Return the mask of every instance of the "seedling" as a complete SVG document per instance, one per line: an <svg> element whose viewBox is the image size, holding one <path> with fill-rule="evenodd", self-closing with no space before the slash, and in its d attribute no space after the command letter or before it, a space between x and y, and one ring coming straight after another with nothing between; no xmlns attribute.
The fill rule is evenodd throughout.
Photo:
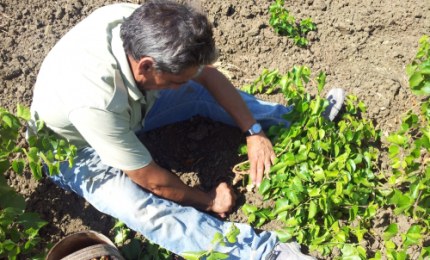
<svg viewBox="0 0 430 260"><path fill-rule="evenodd" d="M43 129L43 123L39 122L38 134L30 138L28 147L22 142L26 123L30 118L30 112L28 108L18 105L16 115L3 108L0 108L0 209L0 257L6 257L9 259L16 259L31 255L33 259L37 259L36 248L37 244L41 241L38 234L40 229L47 224L37 214L25 211L25 203L24 198L9 187L4 176L7 171L12 170L20 174L24 171L25 167L28 166L36 179L42 178L42 161L46 164L53 173L58 172L59 160L68 160L72 163L76 148L68 144L63 140L58 139Z"/></svg>
<svg viewBox="0 0 430 260"><path fill-rule="evenodd" d="M274 29L276 33L282 36L286 36L293 39L296 45L303 47L307 46L309 42L306 38L306 34L311 31L315 31L317 26L313 23L311 18L307 18L303 20L298 21L292 16L288 10L284 8L284 0L276 0L269 8L270 17L269 21L269 25Z"/></svg>
<svg viewBox="0 0 430 260"><path fill-rule="evenodd" d="M112 230L114 234L114 241L116 245L120 250L122 254L126 259L141 260L150 260L154 259L161 260L170 260L174 259L174 255L167 250L157 245L152 243L144 238L139 237L126 226L122 221L116 220L115 225Z"/></svg>
<svg viewBox="0 0 430 260"><path fill-rule="evenodd" d="M224 246L233 244L237 242L237 237L240 233L240 231L233 223L229 230L226 234L219 233L219 232L215 234L211 244L214 246L206 251L194 252L186 252L182 254L182 258L183 257L188 260L200 260L204 259L209 260L216 260L227 259L229 256L228 252L220 252L215 249L219 246Z"/></svg>
<svg viewBox="0 0 430 260"><path fill-rule="evenodd" d="M430 116L430 101L427 99L430 94L430 41L428 36L423 36L419 42L419 48L415 58L407 68L410 88L414 94L427 97L420 103L420 113L416 113L411 110L404 116L399 130L391 134L387 137L387 141L390 145L388 151L390 165L392 169L392 175L384 175L387 183L387 189L391 191L389 195L388 204L394 206L394 213L398 215L402 214L411 217L415 220L416 224L411 226L406 233L401 235L402 242L399 246L386 239L385 246L388 255L392 257L398 257L398 255L406 255L407 248L412 245L416 245L423 246L423 242L425 237L423 234L427 234L427 241L430 228ZM387 229L385 234L388 238L398 235L397 223L393 223ZM422 249L420 257L423 259L430 256L430 247L427 246Z"/></svg>

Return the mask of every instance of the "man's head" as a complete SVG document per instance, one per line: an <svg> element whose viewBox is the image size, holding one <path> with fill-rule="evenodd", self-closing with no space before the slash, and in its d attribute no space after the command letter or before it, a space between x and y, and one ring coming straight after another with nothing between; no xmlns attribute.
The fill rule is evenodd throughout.
<svg viewBox="0 0 430 260"><path fill-rule="evenodd" d="M148 57L153 60L152 67L157 71L175 74L183 73L187 69L213 63L216 59L216 51L213 38L212 27L206 16L190 7L169 1L165 0L152 0L145 3L140 7L129 17L124 22L121 27L121 38L123 42L126 53L136 61L140 61L143 57Z"/></svg>

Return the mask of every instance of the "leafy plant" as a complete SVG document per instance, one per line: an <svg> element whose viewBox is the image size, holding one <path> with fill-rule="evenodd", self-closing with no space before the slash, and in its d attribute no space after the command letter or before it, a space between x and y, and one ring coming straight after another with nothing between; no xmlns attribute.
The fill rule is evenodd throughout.
<svg viewBox="0 0 430 260"><path fill-rule="evenodd" d="M269 25L274 29L276 33L282 36L286 36L293 39L296 45L302 47L307 46L309 42L306 38L306 34L311 31L315 31L317 26L313 23L311 18L307 18L303 20L298 21L292 16L288 10L284 8L284 0L276 0L269 8L270 17L269 21Z"/></svg>
<svg viewBox="0 0 430 260"><path fill-rule="evenodd" d="M311 250L317 250L325 254L331 252L333 247L337 247L348 255L365 256L365 249L355 243L363 239L369 228L370 220L375 214L379 206L374 200L381 194L375 189L375 161L378 157L378 150L374 148L380 138L380 132L375 129L370 121L359 117L365 110L364 104L351 95L346 100L346 110L339 122L335 123L324 119L321 114L329 102L320 96L325 84L325 73L320 73L314 82L319 93L313 99L305 90L306 84L310 82L310 70L306 67L295 67L285 75L277 74L271 86L281 90L285 97L288 105L294 106L292 112L284 116L291 124L289 128L282 126L275 126L269 129L268 133L273 139L277 159L270 171L269 177L264 180L258 189L266 200L274 200L275 207L260 209L252 205L245 205L242 210L249 216L249 222L254 223L258 226L275 219L283 222L286 226L277 232L283 242L294 237L301 243L308 245Z"/></svg>
<svg viewBox="0 0 430 260"><path fill-rule="evenodd" d="M24 138L23 134L25 131L26 124L30 117L30 110L19 104L17 106L17 114L15 115L3 108L0 108L0 135L2 138L0 141L0 165L1 173L6 172L10 167L16 172L21 174L28 165L34 177L38 180L42 178L42 165L44 164L48 167L50 174L54 174L58 173L60 163L64 161L69 161L70 167L73 163L73 159L76 154L76 147L70 144L65 140L57 137L45 127L43 121L38 120L36 123L36 133L28 137L28 147L24 144L20 143Z"/></svg>
<svg viewBox="0 0 430 260"><path fill-rule="evenodd" d="M418 245L422 246L423 238L423 234L428 234L430 227L430 108L430 101L427 99L430 94L430 42L428 36L423 36L419 42L419 48L415 58L407 68L407 73L409 77L409 83L411 91L415 94L428 97L420 103L420 112L416 113L411 110L404 116L399 130L391 134L387 137L389 157L392 174L386 177L388 188L392 191L389 197L388 203L394 207L394 213L398 215L402 214L413 218L417 224L411 226L407 233L402 235L402 241L401 245L396 245L387 241L385 246L388 255L393 257L400 252L406 254L406 249L412 245ZM386 232L391 236L396 233L397 229L396 224L391 224ZM430 257L430 247L424 247L420 257Z"/></svg>
<svg viewBox="0 0 430 260"><path fill-rule="evenodd" d="M227 259L229 256L228 252L224 253L215 250L219 245L223 246L227 246L229 244L233 244L237 242L237 237L240 233L240 231L233 223L229 230L225 235L219 232L215 234L212 243L213 247L206 251L194 252L186 252L181 256L188 260L199 260L203 259L210 260L216 260Z"/></svg>
<svg viewBox="0 0 430 260"><path fill-rule="evenodd" d="M174 259L174 255L167 250L157 245L152 243L148 240L137 237L132 235L133 232L121 221L116 221L115 225L112 231L114 232L114 241L120 250L122 254L126 259L135 260L170 260Z"/></svg>
<svg viewBox="0 0 430 260"><path fill-rule="evenodd" d="M270 93L280 90L284 95L288 104L294 108L290 113L284 116L291 124L289 128L282 126L274 126L267 131L273 141L277 159L268 176L262 183L259 189L265 200L273 200L274 208L259 208L253 205L245 204L242 209L248 217L248 221L258 226L275 219L284 223L284 227L277 231L280 239L286 241L294 237L301 243L308 245L311 251L316 250L325 255L338 248L342 254L342 258L354 259L408 259L408 249L412 247L422 260L430 256L430 247L424 242L429 240L430 178L429 154L430 142L430 105L428 87L430 83L428 76L430 39L426 36L420 40L420 46L415 59L407 69L411 89L414 93L427 96L422 100L419 115L411 111L403 118L400 130L389 135L386 140L389 144L388 153L392 172L386 173L378 171L377 164L380 152L380 131L375 129L370 121L365 119L361 115L367 107L354 96L349 95L345 102L345 110L336 122L327 121L321 116L327 105L327 101L320 96L325 84L325 75L321 72L315 80L310 79L311 71L305 67L295 67L283 76L277 71L264 70L261 76L245 89L252 93ZM370 256L360 242L376 236L372 224L378 210L392 207L394 213L412 218L412 224L405 233L400 233L398 223L389 223L381 239L384 243L380 250ZM313 99L305 90L309 82L317 88L318 93ZM241 162L240 167L242 172L247 165ZM397 237L399 242L393 243L393 237Z"/></svg>
<svg viewBox="0 0 430 260"><path fill-rule="evenodd" d="M0 239L0 257L6 257L11 260L18 259L18 256L37 255L37 251L36 247L41 240L38 233L41 228L47 224L47 222L43 221L37 214L29 212L25 212L25 202L24 198L9 187L2 173L0 176Z"/></svg>
<svg viewBox="0 0 430 260"><path fill-rule="evenodd" d="M253 83L246 85L241 89L247 93L254 94L260 93L265 94L271 94L279 90L283 92L287 91L287 89L291 84L295 84L298 88L302 88L308 83L311 72L309 68L305 66L294 66L291 71L288 71L285 75L281 75L278 70L272 70L264 69L260 75ZM317 79L318 81L318 86L325 84L325 77L326 77L324 73L320 73Z"/></svg>
<svg viewBox="0 0 430 260"><path fill-rule="evenodd" d="M407 66L407 73L409 77L409 82L410 88L413 93L417 95L430 95L430 45L429 36L425 35L419 40L419 48L415 58L410 65Z"/></svg>
<svg viewBox="0 0 430 260"><path fill-rule="evenodd" d="M37 122L38 128L37 134L29 138L29 148L25 143L23 134L26 122L30 119L30 113L29 109L18 104L16 116L4 108L0 108L0 209L0 257L6 257L17 260L18 256L35 255L36 250L35 248L40 241L39 230L48 222L42 221L36 213L25 212L25 202L23 197L15 192L7 183L4 175L7 171L12 170L20 174L24 171L25 167L28 166L36 179L42 178L42 162L46 164L52 173L58 172L59 162L57 161L68 160L72 164L76 148L63 140L60 140L45 130L42 122Z"/></svg>

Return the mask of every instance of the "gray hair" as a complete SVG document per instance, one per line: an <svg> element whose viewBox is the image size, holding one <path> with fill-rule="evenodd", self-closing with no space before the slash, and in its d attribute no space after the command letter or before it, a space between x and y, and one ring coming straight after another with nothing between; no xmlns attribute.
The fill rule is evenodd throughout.
<svg viewBox="0 0 430 260"><path fill-rule="evenodd" d="M124 48L126 53L132 56L135 60L139 60L143 57L152 57L155 61L155 69L166 72L177 74L190 67L211 64L216 60L217 56L213 35L212 26L205 15L188 6L165 0L153 0L145 3L133 12L131 16L125 19L124 23L122 24L120 33Z"/></svg>

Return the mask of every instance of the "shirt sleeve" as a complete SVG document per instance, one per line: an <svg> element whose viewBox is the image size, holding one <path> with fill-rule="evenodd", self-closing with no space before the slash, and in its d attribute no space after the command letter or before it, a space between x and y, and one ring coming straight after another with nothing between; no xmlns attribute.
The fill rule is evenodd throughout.
<svg viewBox="0 0 430 260"><path fill-rule="evenodd" d="M126 111L122 113L116 113L95 108L87 107L75 109L69 114L69 119L91 147L95 149L104 164L123 170L135 170L146 166L152 161L152 157L147 149L138 138L130 126L130 117Z"/></svg>

